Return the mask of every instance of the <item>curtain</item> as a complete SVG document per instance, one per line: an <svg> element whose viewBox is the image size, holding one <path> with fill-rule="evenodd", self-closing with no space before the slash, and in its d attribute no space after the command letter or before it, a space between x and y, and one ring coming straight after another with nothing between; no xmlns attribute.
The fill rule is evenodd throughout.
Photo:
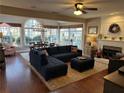
<svg viewBox="0 0 124 93"><path fill-rule="evenodd" d="M4 23L10 25L8 26L17 27L21 27L22 25L20 23ZM1 24L5 24L3 23L5 22L0 22L0 26Z"/></svg>

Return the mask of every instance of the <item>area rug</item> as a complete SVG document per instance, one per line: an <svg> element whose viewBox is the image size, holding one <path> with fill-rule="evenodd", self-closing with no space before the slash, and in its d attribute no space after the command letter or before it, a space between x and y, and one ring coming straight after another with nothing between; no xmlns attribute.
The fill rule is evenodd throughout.
<svg viewBox="0 0 124 93"><path fill-rule="evenodd" d="M103 58L95 58L97 57L94 58L96 62L100 62L105 64L109 64L109 59Z"/></svg>
<svg viewBox="0 0 124 93"><path fill-rule="evenodd" d="M24 52L26 53L20 53L20 54L25 60L29 62L29 52Z"/></svg>
<svg viewBox="0 0 124 93"><path fill-rule="evenodd" d="M81 73L71 68L69 62L68 65L68 71L67 75L52 79L53 80L45 81L44 79L30 64L30 67L34 70L32 71L36 71L35 72L38 76L45 84L48 88L48 89L52 91L57 89L60 88L65 87L67 85L72 83L83 79L88 77L89 76L93 75L94 74L102 71L106 69L107 69L107 67L108 65L101 62L98 62L98 59L97 62L95 62L94 68L86 71L82 72ZM21 54L24 59L27 60L29 59L29 55L26 56L26 53L23 57L23 54Z"/></svg>

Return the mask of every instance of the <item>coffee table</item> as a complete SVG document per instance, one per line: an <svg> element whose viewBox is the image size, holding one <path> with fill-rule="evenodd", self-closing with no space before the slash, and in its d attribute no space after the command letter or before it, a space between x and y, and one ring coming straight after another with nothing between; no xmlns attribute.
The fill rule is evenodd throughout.
<svg viewBox="0 0 124 93"><path fill-rule="evenodd" d="M71 68L72 68L80 72L90 69L94 67L94 59L89 57L75 57L77 58L73 58L71 61Z"/></svg>

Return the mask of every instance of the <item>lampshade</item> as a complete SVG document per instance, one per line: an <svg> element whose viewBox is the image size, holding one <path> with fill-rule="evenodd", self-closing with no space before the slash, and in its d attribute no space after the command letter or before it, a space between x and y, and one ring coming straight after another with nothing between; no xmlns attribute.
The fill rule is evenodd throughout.
<svg viewBox="0 0 124 93"><path fill-rule="evenodd" d="M74 14L77 15L81 15L82 13L82 11L78 10L74 11Z"/></svg>
<svg viewBox="0 0 124 93"><path fill-rule="evenodd" d="M0 38L4 37L3 36L3 33L1 31L0 33Z"/></svg>

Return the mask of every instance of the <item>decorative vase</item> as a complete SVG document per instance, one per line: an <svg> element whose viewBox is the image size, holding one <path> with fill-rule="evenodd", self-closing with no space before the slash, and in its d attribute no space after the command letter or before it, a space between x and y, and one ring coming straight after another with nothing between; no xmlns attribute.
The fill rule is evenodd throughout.
<svg viewBox="0 0 124 93"><path fill-rule="evenodd" d="M119 37L120 42L123 38L121 37Z"/></svg>
<svg viewBox="0 0 124 93"><path fill-rule="evenodd" d="M115 40L115 37L110 38L113 40Z"/></svg>
<svg viewBox="0 0 124 93"><path fill-rule="evenodd" d="M105 41L108 37L106 36L104 36Z"/></svg>
<svg viewBox="0 0 124 93"><path fill-rule="evenodd" d="M99 34L98 36L98 40L99 38L101 41L102 37L102 34Z"/></svg>

